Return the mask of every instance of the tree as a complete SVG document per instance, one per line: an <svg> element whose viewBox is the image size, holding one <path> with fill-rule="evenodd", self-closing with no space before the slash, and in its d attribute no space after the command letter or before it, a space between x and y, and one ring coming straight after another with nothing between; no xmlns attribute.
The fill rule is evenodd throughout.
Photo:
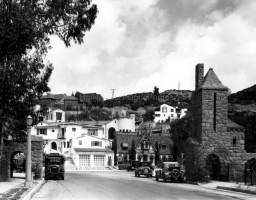
<svg viewBox="0 0 256 200"><path fill-rule="evenodd" d="M31 108L35 105L40 95L50 90L47 85L53 69L52 65L44 62L43 58L46 54L49 48L49 39L50 35L56 35L64 42L67 47L71 46L71 41L82 44L85 32L90 30L95 21L98 10L96 5L91 5L91 0L47 0L43 1L39 0L1 0L0 3L0 106L0 129L0 159L2 158L3 140L10 134L16 132L17 137L21 135L25 136L24 132L26 128L25 119L26 116L33 113Z"/></svg>
<svg viewBox="0 0 256 200"><path fill-rule="evenodd" d="M133 139L132 141L130 153L130 160L136 160L136 155L135 142Z"/></svg>

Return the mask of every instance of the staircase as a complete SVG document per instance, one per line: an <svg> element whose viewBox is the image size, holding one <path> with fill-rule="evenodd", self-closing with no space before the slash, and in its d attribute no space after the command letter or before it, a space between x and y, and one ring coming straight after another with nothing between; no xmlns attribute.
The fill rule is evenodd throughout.
<svg viewBox="0 0 256 200"><path fill-rule="evenodd" d="M77 169L72 158L70 157L68 158L67 159L67 160L65 164L65 170L68 171L72 171L77 170Z"/></svg>

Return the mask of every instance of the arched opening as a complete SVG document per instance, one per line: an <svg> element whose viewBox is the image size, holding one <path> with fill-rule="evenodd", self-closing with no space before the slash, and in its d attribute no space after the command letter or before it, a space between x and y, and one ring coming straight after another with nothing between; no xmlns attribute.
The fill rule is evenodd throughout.
<svg viewBox="0 0 256 200"><path fill-rule="evenodd" d="M54 142L52 142L51 145L51 149L57 150L57 144Z"/></svg>
<svg viewBox="0 0 256 200"><path fill-rule="evenodd" d="M112 127L108 129L108 139L114 139L116 130L114 130L116 129Z"/></svg>
<svg viewBox="0 0 256 200"><path fill-rule="evenodd" d="M209 172L209 174L212 180L219 180L220 174L220 161L218 156L214 154L211 154L207 156L206 161L206 166Z"/></svg>
<svg viewBox="0 0 256 200"><path fill-rule="evenodd" d="M23 152L19 151L18 151L11 153L10 162L10 178L25 178L26 164L26 158Z"/></svg>

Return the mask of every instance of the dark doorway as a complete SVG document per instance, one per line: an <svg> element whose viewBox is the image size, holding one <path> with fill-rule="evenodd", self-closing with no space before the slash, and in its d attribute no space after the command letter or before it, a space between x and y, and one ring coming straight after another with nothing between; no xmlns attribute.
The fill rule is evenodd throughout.
<svg viewBox="0 0 256 200"><path fill-rule="evenodd" d="M115 128L111 127L112 128L109 128L108 132L108 136L109 138L107 139L114 139L115 135L115 131L116 133Z"/></svg>
<svg viewBox="0 0 256 200"><path fill-rule="evenodd" d="M13 152L10 158L10 178L25 178L25 174L26 168L25 170L26 162L26 161L24 153L20 151Z"/></svg>
<svg viewBox="0 0 256 200"><path fill-rule="evenodd" d="M218 156L214 154L211 154L207 156L206 161L206 166L209 172L209 174L212 180L219 180L220 174L220 161Z"/></svg>
<svg viewBox="0 0 256 200"><path fill-rule="evenodd" d="M51 145L51 149L57 150L57 144L54 142L52 142Z"/></svg>
<svg viewBox="0 0 256 200"><path fill-rule="evenodd" d="M143 155L143 161L148 161L148 155Z"/></svg>

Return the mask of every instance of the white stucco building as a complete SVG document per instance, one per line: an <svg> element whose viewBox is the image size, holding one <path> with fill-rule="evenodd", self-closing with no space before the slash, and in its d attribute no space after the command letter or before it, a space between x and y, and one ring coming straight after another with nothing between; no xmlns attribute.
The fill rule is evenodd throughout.
<svg viewBox="0 0 256 200"><path fill-rule="evenodd" d="M105 168L103 167L113 166L114 152L110 148L111 143L106 139L106 135L102 126L97 126L87 125L82 123L62 122L41 122L36 126L32 128L31 133L33 135L41 136L44 141L44 152L51 150L49 149L54 149L70 158L72 158L75 164L76 168L81 170L86 169L89 167L100 167Z"/></svg>
<svg viewBox="0 0 256 200"><path fill-rule="evenodd" d="M162 104L159 108L155 109L155 116L154 121L157 123L161 123L166 122L166 120L170 119L170 121L175 120L173 119L181 118L186 115L187 109L182 109L175 107L170 106L166 104Z"/></svg>
<svg viewBox="0 0 256 200"><path fill-rule="evenodd" d="M103 125L104 131L106 134L106 139L113 139L113 134L115 131L118 132L135 132L135 116L134 114L130 114L130 116L124 117L120 117L116 118L109 122Z"/></svg>

